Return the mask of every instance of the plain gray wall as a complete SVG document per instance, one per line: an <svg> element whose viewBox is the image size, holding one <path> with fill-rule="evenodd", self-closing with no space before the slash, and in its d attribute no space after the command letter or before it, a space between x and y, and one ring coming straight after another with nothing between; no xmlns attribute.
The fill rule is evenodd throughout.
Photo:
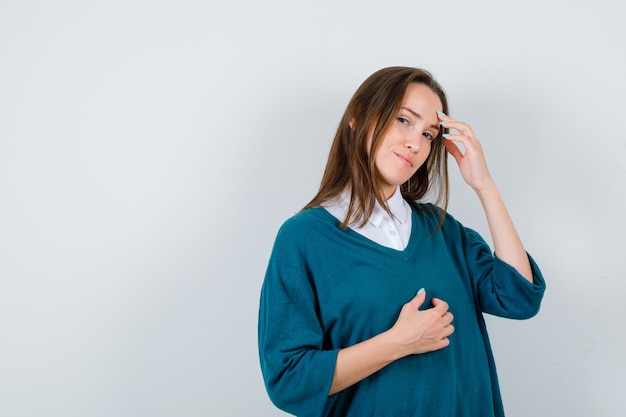
<svg viewBox="0 0 626 417"><path fill-rule="evenodd" d="M543 268L548 287L540 315L529 321L488 320L508 416L623 416L626 366L624 341L626 137L624 133L626 54L626 3L618 0L574 1L316 1L40 1L0 0L0 415L8 417L263 416L283 416L267 399L259 369L256 344L258 294L277 227L311 198L317 189L334 131L347 102L358 85L375 70L392 65L420 66L432 71L448 91L452 116L470 123L484 146L491 169L528 249ZM451 214L488 237L480 206L453 164Z"/></svg>

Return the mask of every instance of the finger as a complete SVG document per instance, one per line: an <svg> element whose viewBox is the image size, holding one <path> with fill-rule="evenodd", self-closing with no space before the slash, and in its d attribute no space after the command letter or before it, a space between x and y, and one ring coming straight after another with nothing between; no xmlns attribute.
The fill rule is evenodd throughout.
<svg viewBox="0 0 626 417"><path fill-rule="evenodd" d="M451 120L450 116L447 115L441 111L438 111L436 112L439 119L444 120Z"/></svg>
<svg viewBox="0 0 626 417"><path fill-rule="evenodd" d="M432 298L432 303L435 309L443 311L442 312L442 316L446 312L448 311L449 307L448 303L438 298Z"/></svg>
<svg viewBox="0 0 626 417"><path fill-rule="evenodd" d="M444 336L446 338L452 334L453 332L454 334L455 329L453 325L447 325L442 331L442 336Z"/></svg>
<svg viewBox="0 0 626 417"><path fill-rule="evenodd" d="M409 303L408 303L413 309L418 310L424 302L426 297L426 294L424 288L421 288Z"/></svg>
<svg viewBox="0 0 626 417"><path fill-rule="evenodd" d="M455 119L444 113L440 111L437 111L437 115L440 120L441 121L446 123L442 123L442 124L454 122L458 122Z"/></svg>
<svg viewBox="0 0 626 417"><path fill-rule="evenodd" d="M446 337L444 337L438 342L436 348L437 350L442 349L450 345L450 342L448 338Z"/></svg>
<svg viewBox="0 0 626 417"><path fill-rule="evenodd" d="M453 141L463 143L463 145L467 147L473 145L471 144L477 140L475 139L462 132L458 132L456 133L447 133L442 135L443 139L445 139L444 142L445 144L446 140L448 141Z"/></svg>
<svg viewBox="0 0 626 417"><path fill-rule="evenodd" d="M441 126L448 129L453 129L471 138L474 138L474 134L473 130L470 125L463 122L459 122L454 120L443 120L439 122Z"/></svg>
<svg viewBox="0 0 626 417"><path fill-rule="evenodd" d="M468 152L472 155L480 149L480 144L477 139L469 137L463 134L443 134L444 141L443 142L447 149L455 158L458 162L462 156L465 156ZM457 149L459 149L457 153L454 147L449 147L448 145L453 142L457 142L463 144L464 151L461 151L459 147L455 144Z"/></svg>
<svg viewBox="0 0 626 417"><path fill-rule="evenodd" d="M437 112L438 117L440 121L440 125L445 128L454 129L465 134L469 136L474 137L474 132L470 125L464 122L459 121L450 117L441 112Z"/></svg>

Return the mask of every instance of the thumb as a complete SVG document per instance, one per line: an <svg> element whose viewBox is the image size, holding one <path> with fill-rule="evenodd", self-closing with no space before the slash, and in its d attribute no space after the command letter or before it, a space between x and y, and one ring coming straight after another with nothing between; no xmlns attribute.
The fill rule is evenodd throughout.
<svg viewBox="0 0 626 417"><path fill-rule="evenodd" d="M454 157L457 162L463 157L463 154L458 146L451 140L444 140L443 143L447 151Z"/></svg>
<svg viewBox="0 0 626 417"><path fill-rule="evenodd" d="M421 288L414 297L409 303L410 304L412 308L419 309L420 306L424 303L426 296L426 294L424 288Z"/></svg>

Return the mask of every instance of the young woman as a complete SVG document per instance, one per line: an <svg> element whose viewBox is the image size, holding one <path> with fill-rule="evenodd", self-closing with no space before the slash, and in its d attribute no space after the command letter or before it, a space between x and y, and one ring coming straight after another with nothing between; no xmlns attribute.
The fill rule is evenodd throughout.
<svg viewBox="0 0 626 417"><path fill-rule="evenodd" d="M470 126L449 117L445 92L428 72L416 68L393 67L374 72L355 92L338 127L318 194L302 211L286 221L278 232L261 292L259 323L259 350L262 371L270 398L279 408L298 416L412 416L487 417L504 415L494 362L482 313L517 319L529 318L537 314L546 285L537 266L525 250L486 165L483 151ZM454 157L467 184L474 190L483 205L494 246L495 254L478 234L462 225L446 212L448 196L447 152Z"/></svg>

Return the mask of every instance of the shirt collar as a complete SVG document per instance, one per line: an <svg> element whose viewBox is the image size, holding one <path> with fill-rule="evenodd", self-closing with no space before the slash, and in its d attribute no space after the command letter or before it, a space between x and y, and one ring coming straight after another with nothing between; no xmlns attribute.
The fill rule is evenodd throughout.
<svg viewBox="0 0 626 417"><path fill-rule="evenodd" d="M398 220L403 225L407 220L410 209L408 205L402 196L400 189L400 187L397 187L393 195L387 200L387 204L394 218ZM376 200L374 209L369 221L373 226L378 227L380 226L384 218L389 216L379 203Z"/></svg>
<svg viewBox="0 0 626 417"><path fill-rule="evenodd" d="M387 200L388 207L396 220L402 224L404 224L408 221L411 210L409 205L404 199L398 186L391 198ZM345 219L349 203L350 195L349 191L344 191L341 195L329 201L322 204L326 209L338 219ZM388 214L376 200L373 212L368 221L372 226L376 227L380 226L384 218L390 218Z"/></svg>

